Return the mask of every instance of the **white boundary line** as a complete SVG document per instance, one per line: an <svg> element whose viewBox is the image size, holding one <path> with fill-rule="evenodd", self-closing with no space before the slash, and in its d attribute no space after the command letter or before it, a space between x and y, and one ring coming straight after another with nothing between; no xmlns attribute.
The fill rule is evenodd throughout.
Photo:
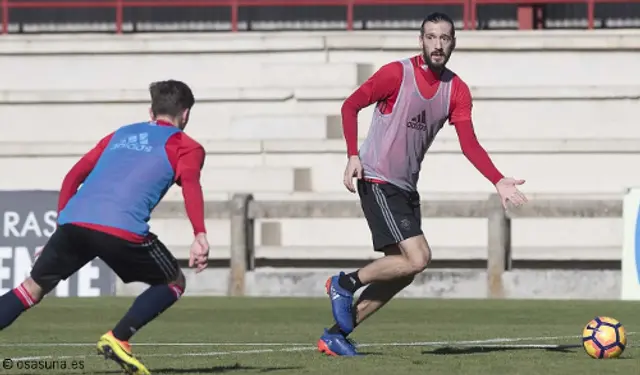
<svg viewBox="0 0 640 375"><path fill-rule="evenodd" d="M397 342L358 344L358 347L366 347L423 346L446 345L458 345L500 343L531 341L560 340L564 339L579 338L579 335L567 335L565 336L547 336L504 338L496 338L477 340L451 341ZM309 343L283 343L269 342L265 343L239 342L233 343L213 342L207 343L203 342L185 343L176 342L174 343L153 343L145 342L132 344L135 347L178 347L182 346L203 347L214 347L218 346L237 347L300 347L309 346ZM97 345L94 343L0 343L0 347L12 348L25 347L91 347ZM633 335L638 332L628 332L627 335Z"/></svg>
<svg viewBox="0 0 640 375"><path fill-rule="evenodd" d="M399 342L379 343L359 344L358 347L409 347L424 346L428 347L439 346L466 346L481 345L488 348L547 348L551 349L564 347L567 345L539 344L525 344L499 345L527 341L549 341L580 338L579 334L568 336L550 336L511 338L496 338L480 340L448 341L414 342ZM239 354L252 354L294 352L309 351L316 350L316 347L307 344L291 343L142 343L134 346L235 346L243 347L258 346L275 346L281 348L202 352L180 353L150 354L140 355L141 358L154 357L190 357L219 356ZM82 359L96 356L81 355L59 356L47 355L43 356L31 356L11 358L11 360L16 361L52 359ZM96 344L78 343L62 343L58 344L44 343L35 343L31 344L24 343L20 344L2 344L6 347L77 346L92 346ZM638 332L628 332L627 335L632 335ZM290 346L285 348L282 346Z"/></svg>

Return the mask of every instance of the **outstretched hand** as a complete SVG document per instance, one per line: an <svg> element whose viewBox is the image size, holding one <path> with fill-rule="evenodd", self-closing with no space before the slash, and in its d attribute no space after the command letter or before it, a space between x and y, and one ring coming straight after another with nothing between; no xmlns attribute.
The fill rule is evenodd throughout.
<svg viewBox="0 0 640 375"><path fill-rule="evenodd" d="M516 187L525 183L525 180L520 179L518 180L509 177L505 177L500 180L495 186L497 191L501 198L502 204L505 209L507 208L507 202L511 202L516 207L520 206L529 201L524 194Z"/></svg>

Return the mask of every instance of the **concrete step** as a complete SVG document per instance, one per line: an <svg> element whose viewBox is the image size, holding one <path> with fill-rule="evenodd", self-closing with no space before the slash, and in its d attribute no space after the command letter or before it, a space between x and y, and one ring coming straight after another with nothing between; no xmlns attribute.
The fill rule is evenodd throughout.
<svg viewBox="0 0 640 375"><path fill-rule="evenodd" d="M346 155L346 146L344 140L290 139L279 139L275 140L212 140L200 142L207 153L207 165L220 166L255 166L265 164L264 155L299 155L303 158L308 155ZM491 154L632 154L640 151L640 137L634 138L554 139L485 139L481 141L482 146ZM93 141L76 142L50 141L14 142L0 142L0 157L37 157L41 158L62 157L80 157L96 145ZM428 155L441 154L457 154L461 152L458 139L442 136L437 139L428 151Z"/></svg>
<svg viewBox="0 0 640 375"><path fill-rule="evenodd" d="M474 99L474 125L480 139L572 139L640 137L640 132L634 124L635 111L640 93L640 86L589 86L509 87L481 86L472 88ZM342 139L342 123L340 111L344 99L354 90L355 86L345 86L338 88L301 86L291 89L274 88L252 89L221 89L209 88L196 93L198 99L187 131L200 141L243 139L321 139ZM0 107L0 115L13 125L12 132L0 135L0 141L84 141L97 142L100 138L124 124L147 120L148 93L140 89L133 90L17 91L0 91ZM359 138L366 138L373 110L371 106L362 110L358 116ZM437 138L456 138L455 131L446 125Z"/></svg>
<svg viewBox="0 0 640 375"><path fill-rule="evenodd" d="M354 50L377 51L410 51L416 49L414 32L390 30L342 31L325 30L301 33L297 31L236 33L192 32L186 41L183 33L141 34L112 35L106 34L74 34L70 35L40 34L10 35L2 40L0 54L8 56L37 54L55 55L81 52L87 55L171 53L196 54L215 53L221 60L233 55L237 61L237 52L251 53L267 60L275 55L290 53L295 57L309 51L333 51ZM640 47L638 30L626 29L595 30L587 34L580 30L549 30L545 32L516 30L502 30L489 33L461 30L457 31L458 51L485 51L491 48L500 51L528 51L532 49L546 51L575 51L592 50L605 52L613 50L627 50Z"/></svg>
<svg viewBox="0 0 640 375"><path fill-rule="evenodd" d="M98 77L95 72L117 70L118 66L138 67L144 74L124 73L122 77L129 74L135 79L151 78L155 80L165 76L172 76L179 70L186 77L197 76L195 83L216 74L214 67L223 66L225 74L232 76L247 73L240 67L245 63L254 66L264 61L307 63L340 62L374 64L378 66L393 60L416 54L415 35L410 32L331 32L327 31L296 35L289 33L258 33L254 35L216 35L196 34L185 41L183 35L175 34L160 37L126 38L62 36L52 39L32 37L3 40L2 72L19 72L29 67L29 77L38 68L44 68L41 73L78 66L78 81L83 74L82 65L90 65L93 69L86 72L90 82ZM640 78L628 77L640 61L633 49L637 47L637 33L630 31L613 34L606 31L593 35L549 32L534 34L510 31L487 34L461 31L456 50L450 62L451 67L471 84L571 84L588 82L613 84L633 82L640 83ZM617 48L615 55L618 68L612 71L608 68L612 53ZM513 68L508 75L496 67L496 62ZM244 52L239 62L237 52ZM144 69L150 72L150 77L145 77ZM43 62L32 62L37 59Z"/></svg>
<svg viewBox="0 0 640 375"><path fill-rule="evenodd" d="M233 140L279 140L284 139L307 140L322 140L327 138L328 121L331 117L319 115L311 115L294 114L290 115L268 115L238 116L231 119L229 134L229 138Z"/></svg>
<svg viewBox="0 0 640 375"><path fill-rule="evenodd" d="M235 193L242 192L287 194L298 192L331 194L344 193L342 175L346 164L344 152L322 153L285 153L268 152L261 154L229 157L230 164L224 162L225 155L214 156L211 164L206 162L202 174L203 189L209 193ZM640 163L640 152L574 152L554 153L552 149L544 152L493 152L489 149L494 163L505 175L523 178L527 181L522 187L524 192L530 194L620 194L630 187L640 185L640 175L629 173L626 168L611 168L611 166L628 166ZM494 191L493 186L457 151L429 153L424 161L418 187L422 194L487 194ZM78 160L79 156L41 157L0 157L0 169L7 171L6 178L0 181L0 189L59 189L62 180L68 171Z"/></svg>
<svg viewBox="0 0 640 375"><path fill-rule="evenodd" d="M629 172L624 168L611 168L612 165L634 165L640 161L640 153L554 153L550 151L543 153L491 153L494 164L506 175L528 180L522 188L525 192L535 194L561 194L620 193L629 187L640 185L640 176ZM494 190L493 186L476 170L461 153L429 153L423 162L423 167L418 185L420 191L426 193L481 193L488 193ZM265 165L286 167L311 168L311 182L312 190L318 192L341 192L344 188L342 184L342 174L346 165L344 154L304 154L265 154Z"/></svg>
<svg viewBox="0 0 640 375"><path fill-rule="evenodd" d="M0 105L0 114L7 123L13 124L12 132L0 135L0 142L32 142L36 141L95 142L122 125L148 120L148 94L138 91L129 93L49 92L38 92L22 93L20 97L11 99L12 92L5 96L4 104L20 102L20 105ZM298 117L302 115L317 118L340 112L340 100L348 94L349 89L344 89L342 94L325 89L295 90L211 90L207 96L201 97L192 111L187 131L192 136L202 142L209 140L228 140L238 136L238 131L231 126L233 121L238 121L239 115L249 117L266 116ZM59 103L65 100L75 100L75 103ZM39 104L43 100L57 103ZM55 121L51 119L65 119ZM1 93L0 102L3 102ZM91 100L92 95L97 97Z"/></svg>
<svg viewBox="0 0 640 375"><path fill-rule="evenodd" d="M381 65L397 59L415 55L417 51L414 32L385 32L323 32L295 35L288 33L258 33L254 35L216 35L196 34L185 41L183 35L175 34L159 37L74 37L63 36L48 39L35 37L4 39L0 66L6 71L14 71L16 77L31 76L34 82L52 82L57 79L48 74L73 67L76 79L59 80L63 86L86 78L86 82L95 82L100 76L96 72L112 72L120 70L120 74L103 75L115 81L130 77L129 83L173 77L178 70L182 73L182 78L197 84L205 77L225 76L230 77L249 76L257 65L267 61L278 63L296 63L303 67L308 63L357 63ZM640 62L640 58L634 51L638 44L636 31L625 31L613 34L607 30L594 35L548 32L535 34L509 31L486 34L461 31L456 50L449 65L471 85L495 84L500 85L550 84L561 85L584 84L619 84L640 83L640 77L632 74ZM614 49L617 69L609 69ZM511 69L508 75L496 67L498 63ZM24 80L8 77L11 81L22 86L27 84ZM238 60L238 52L242 52L242 59ZM41 81L35 77L47 77Z"/></svg>
<svg viewBox="0 0 640 375"><path fill-rule="evenodd" d="M618 69L610 71L607 67L613 51L606 49L594 49L579 51L539 50L513 50L507 49L496 51L491 48L487 51L475 50L467 50L458 42L459 49L453 53L448 66L470 86L481 85L512 86L531 85L538 86L559 85L581 85L587 82L594 85L620 85L640 83L640 77L626 78L626 74L633 71L634 67L640 65L640 56L631 50L620 50L615 52ZM417 49L397 49L379 50L352 47L331 51L328 55L329 62L339 63L371 63L376 70L388 63L416 55ZM496 67L499 66L510 66L509 75L502 70ZM589 65L583 62L589 60Z"/></svg>
<svg viewBox="0 0 640 375"><path fill-rule="evenodd" d="M220 62L215 55L208 54L187 58L181 54L161 55L77 55L29 56L0 56L0 71L12 73L2 75L3 90L111 90L144 89L152 82L165 79L179 79L187 83L197 95L198 90L209 88L259 88L332 87L349 87L358 85L374 72L369 64L310 62L259 62L249 59L239 59L233 63ZM175 77L176 72L180 72L180 78ZM109 72L109 74L99 74L99 72ZM23 80L28 76L30 80Z"/></svg>
<svg viewBox="0 0 640 375"><path fill-rule="evenodd" d="M305 177L298 177L299 171L292 168L279 168L261 167L247 168L211 167L205 166L202 173L202 178L201 182L204 190L215 192L250 192L254 191L267 192L293 192L296 188L299 180ZM302 185L307 181L301 181Z"/></svg>
<svg viewBox="0 0 640 375"><path fill-rule="evenodd" d="M302 178L295 176L301 173L293 168L287 168L251 167L247 168L219 167L204 166L201 182L205 191L210 193L251 192L293 192L300 183L305 184L304 175L309 173L302 172ZM8 171L6 177L0 181L0 190L58 190L65 176L78 159L74 157L64 157L43 159L18 157L19 158L0 158L0 169ZM296 183L296 179L302 181Z"/></svg>

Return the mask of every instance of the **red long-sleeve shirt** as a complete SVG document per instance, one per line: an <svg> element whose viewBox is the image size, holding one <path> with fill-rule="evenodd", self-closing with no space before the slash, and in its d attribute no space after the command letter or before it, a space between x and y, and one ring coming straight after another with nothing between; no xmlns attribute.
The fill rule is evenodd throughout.
<svg viewBox="0 0 640 375"><path fill-rule="evenodd" d="M375 103L382 114L391 113L396 101L403 77L403 67L401 62L392 62L382 67L374 74L350 96L344 102L341 110L344 136L346 141L348 156L358 155L358 137L357 116L360 110ZM452 82L449 121L455 128L463 154L486 179L495 184L504 177L497 169L484 149L479 143L475 133L472 121L472 98L468 85L455 74ZM436 94L440 81L431 70L423 68L424 64L423 57L419 55L411 58L418 88L423 97L430 98Z"/></svg>
<svg viewBox="0 0 640 375"><path fill-rule="evenodd" d="M177 132L168 139L165 148L168 159L175 173L175 182L181 187L187 215L192 225L195 234L200 233L206 233L204 218L204 201L202 189L200 183L200 173L205 157L205 152L202 146L183 132ZM58 213L64 208L93 169L110 141L114 133L111 133L98 142L96 146L86 154L73 166L64 179L60 191L58 203ZM74 223L74 224L107 233L124 239L128 241L140 243L144 241L144 238L136 234L116 228L86 223ZM161 121L155 121L159 126L173 126L172 124Z"/></svg>

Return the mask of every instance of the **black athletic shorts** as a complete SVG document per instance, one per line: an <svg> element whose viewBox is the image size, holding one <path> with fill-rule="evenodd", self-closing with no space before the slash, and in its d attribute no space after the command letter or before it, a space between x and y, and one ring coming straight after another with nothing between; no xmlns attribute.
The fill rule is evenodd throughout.
<svg viewBox="0 0 640 375"><path fill-rule="evenodd" d="M118 237L98 231L70 224L66 224L57 228L43 249L32 268L31 276L35 282L46 290L52 290L61 280L65 280L95 258L99 258L115 272L124 283L143 282L151 285L164 284L175 280L179 272L179 267L176 259L155 235L151 234L145 242L140 244L129 242Z"/></svg>
<svg viewBox="0 0 640 375"><path fill-rule="evenodd" d="M358 179L358 193L360 197L362 208L372 234L373 245L375 251L382 251L386 246L397 244L406 239L423 234L421 227L420 197L418 192L407 191L389 183L376 183Z"/></svg>

